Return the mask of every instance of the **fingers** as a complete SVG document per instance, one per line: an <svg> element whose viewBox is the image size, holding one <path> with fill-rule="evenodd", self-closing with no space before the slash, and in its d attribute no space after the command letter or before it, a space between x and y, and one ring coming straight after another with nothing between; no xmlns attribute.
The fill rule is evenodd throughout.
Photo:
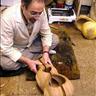
<svg viewBox="0 0 96 96"><path fill-rule="evenodd" d="M45 64L52 64L50 59L49 57L48 60L47 59Z"/></svg>
<svg viewBox="0 0 96 96"><path fill-rule="evenodd" d="M32 60L32 62L30 62L29 66L30 70L36 73L37 73L37 65L41 65L42 63L38 60L34 61L36 60Z"/></svg>
<svg viewBox="0 0 96 96"><path fill-rule="evenodd" d="M37 65L42 65L42 63L38 60L36 60L35 63Z"/></svg>
<svg viewBox="0 0 96 96"><path fill-rule="evenodd" d="M39 65L43 65L42 64L39 60L35 60L34 62L33 69L32 68L33 72L37 73L37 67L35 66Z"/></svg>
<svg viewBox="0 0 96 96"><path fill-rule="evenodd" d="M48 64L52 64L51 60L49 58L48 63Z"/></svg>
<svg viewBox="0 0 96 96"><path fill-rule="evenodd" d="M35 65L33 66L31 66L30 69L32 71L35 73L37 73L37 70Z"/></svg>
<svg viewBox="0 0 96 96"><path fill-rule="evenodd" d="M50 58L48 56L47 58L45 57L46 58L43 57L38 61L42 63L41 64L45 65L48 64L52 64Z"/></svg>
<svg viewBox="0 0 96 96"><path fill-rule="evenodd" d="M37 73L37 69L33 69L31 70L35 73Z"/></svg>

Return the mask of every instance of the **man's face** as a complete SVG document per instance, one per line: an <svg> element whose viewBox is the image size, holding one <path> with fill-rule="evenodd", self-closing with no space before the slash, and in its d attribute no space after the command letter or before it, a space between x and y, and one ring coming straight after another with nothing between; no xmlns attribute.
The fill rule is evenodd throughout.
<svg viewBox="0 0 96 96"><path fill-rule="evenodd" d="M27 20L33 23L37 20L38 20L39 17L42 13L44 9L44 7L45 7L43 2L39 2L35 1L33 3L32 1L26 9L25 5L23 8L23 12Z"/></svg>

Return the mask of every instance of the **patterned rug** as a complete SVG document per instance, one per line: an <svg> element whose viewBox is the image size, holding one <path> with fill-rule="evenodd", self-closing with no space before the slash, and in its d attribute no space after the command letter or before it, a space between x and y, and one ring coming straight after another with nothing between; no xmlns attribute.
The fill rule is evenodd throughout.
<svg viewBox="0 0 96 96"><path fill-rule="evenodd" d="M57 52L56 54L51 56L51 59L53 64L56 68L58 71L60 73L66 76L70 79L72 80L77 79L81 78L80 77L80 72L78 68L76 59L73 48L71 47L74 46L75 46L74 43L73 44L69 36L64 30L64 28L57 25L57 24L55 25L50 25L52 32L57 34L59 37L60 41L57 47L56 48L56 52Z"/></svg>

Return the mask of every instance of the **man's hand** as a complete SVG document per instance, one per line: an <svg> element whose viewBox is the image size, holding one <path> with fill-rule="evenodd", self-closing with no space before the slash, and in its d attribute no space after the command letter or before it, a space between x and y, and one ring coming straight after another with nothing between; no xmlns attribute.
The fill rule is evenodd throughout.
<svg viewBox="0 0 96 96"><path fill-rule="evenodd" d="M36 74L37 71L36 65L37 67L37 65L41 65L43 63L39 63L41 62L37 60L29 60L28 63L27 63L31 71L35 72Z"/></svg>
<svg viewBox="0 0 96 96"><path fill-rule="evenodd" d="M43 56L44 64L52 64L50 58L49 57L49 53L45 53L47 52L43 53Z"/></svg>
<svg viewBox="0 0 96 96"><path fill-rule="evenodd" d="M21 56L21 59L20 57L19 61L25 63L23 64L29 65L27 66L31 69L30 70L36 73L37 71L36 65L40 65L43 64L39 62L41 61L36 60L32 60L28 58L25 56Z"/></svg>
<svg viewBox="0 0 96 96"><path fill-rule="evenodd" d="M44 62L44 64L52 64L50 59L49 56L49 46L45 45L44 47L43 45L43 55L42 53L43 57L42 55Z"/></svg>

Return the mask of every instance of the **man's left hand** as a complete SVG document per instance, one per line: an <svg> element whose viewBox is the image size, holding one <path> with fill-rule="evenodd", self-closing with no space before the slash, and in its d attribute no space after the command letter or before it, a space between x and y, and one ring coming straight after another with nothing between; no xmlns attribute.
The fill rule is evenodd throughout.
<svg viewBox="0 0 96 96"><path fill-rule="evenodd" d="M43 53L43 56L44 64L52 64L50 58L49 57L49 53L45 52L47 53Z"/></svg>

